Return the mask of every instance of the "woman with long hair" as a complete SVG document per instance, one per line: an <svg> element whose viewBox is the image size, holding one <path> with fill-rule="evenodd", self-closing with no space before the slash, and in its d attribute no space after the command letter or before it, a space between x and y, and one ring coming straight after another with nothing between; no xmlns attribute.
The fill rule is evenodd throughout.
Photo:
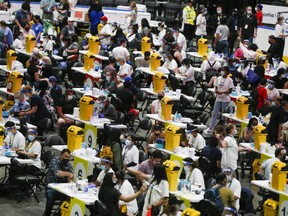
<svg viewBox="0 0 288 216"><path fill-rule="evenodd" d="M91 3L90 8L89 7L88 13L90 24L90 33L93 35L97 35L98 33L98 25L100 22L100 18L105 15L104 14L102 10L102 6L98 1L96 2Z"/></svg>
<svg viewBox="0 0 288 216"><path fill-rule="evenodd" d="M258 124L258 119L254 117L250 119L248 124L247 127L244 128L243 133L243 141L246 142L254 142L254 129Z"/></svg>

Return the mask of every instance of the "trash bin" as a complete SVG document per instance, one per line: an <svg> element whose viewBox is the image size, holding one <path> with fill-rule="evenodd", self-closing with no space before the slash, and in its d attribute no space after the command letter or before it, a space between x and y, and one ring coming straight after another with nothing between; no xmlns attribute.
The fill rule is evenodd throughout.
<svg viewBox="0 0 288 216"><path fill-rule="evenodd" d="M160 67L161 64L160 59L161 61L161 56L157 53L153 53L150 58L150 69L152 72L156 71L158 67Z"/></svg>
<svg viewBox="0 0 288 216"><path fill-rule="evenodd" d="M163 164L165 166L166 172L167 177L169 185L169 191L177 191L178 182L179 174L180 167L179 166L176 162L170 160L166 160Z"/></svg>
<svg viewBox="0 0 288 216"><path fill-rule="evenodd" d="M260 151L260 147L261 143L265 143L266 141L267 133L262 132L266 129L266 127L262 125L259 125L254 128L254 146L256 150Z"/></svg>
<svg viewBox="0 0 288 216"><path fill-rule="evenodd" d="M253 174L252 179L255 180L255 174L259 172L259 168L261 164L260 161L260 159L255 159L252 164L253 170Z"/></svg>
<svg viewBox="0 0 288 216"><path fill-rule="evenodd" d="M84 70L88 72L92 69L94 70L94 63L95 57L93 53L89 51L90 52L87 52L84 56Z"/></svg>
<svg viewBox="0 0 288 216"><path fill-rule="evenodd" d="M23 76L20 72L16 71L14 71L10 73L8 77L7 87L7 91L12 93L19 92L21 89L21 87Z"/></svg>
<svg viewBox="0 0 288 216"><path fill-rule="evenodd" d="M82 147L82 141L84 136L84 132L83 129L74 125L71 125L67 130L67 145L68 149L72 152L77 149L81 149Z"/></svg>
<svg viewBox="0 0 288 216"><path fill-rule="evenodd" d="M279 205L278 201L276 201L272 199L270 199L270 198L266 200L263 205L264 211L264 216L277 216L278 214L278 209Z"/></svg>
<svg viewBox="0 0 288 216"><path fill-rule="evenodd" d="M4 139L5 130L3 126L0 126L0 146L2 146ZM2 112L1 114L1 120L2 118Z"/></svg>
<svg viewBox="0 0 288 216"><path fill-rule="evenodd" d="M97 27L98 35L102 29L104 25L101 23L99 23Z"/></svg>
<svg viewBox="0 0 288 216"><path fill-rule="evenodd" d="M163 99L162 97L161 104L161 118L165 120L170 120L172 119L171 114L172 116L172 111L173 103L169 97L164 97Z"/></svg>
<svg viewBox="0 0 288 216"><path fill-rule="evenodd" d="M204 38L200 38L198 41L198 54L202 56L206 53L208 52L208 40Z"/></svg>
<svg viewBox="0 0 288 216"><path fill-rule="evenodd" d="M180 145L181 132L179 127L178 127L174 125L168 125L165 129L165 149L167 150L174 151L174 149Z"/></svg>
<svg viewBox="0 0 288 216"><path fill-rule="evenodd" d="M155 93L158 93L158 91L163 90L164 90L165 83L166 79L163 73L159 72L156 72L156 73L153 78L154 85L154 89L153 89Z"/></svg>
<svg viewBox="0 0 288 216"><path fill-rule="evenodd" d="M280 191L284 191L284 190L286 183L286 179L288 171L288 168L286 167L286 163L284 163L280 161L277 161L272 164L272 179L271 184L272 188Z"/></svg>
<svg viewBox="0 0 288 216"><path fill-rule="evenodd" d="M8 70L12 70L12 62L16 60L17 59L17 55L15 51L13 50L8 50L6 54L7 64L7 68Z"/></svg>
<svg viewBox="0 0 288 216"><path fill-rule="evenodd" d="M241 96L239 96L236 101L236 117L240 119L244 119L248 118L248 108L249 110L248 98Z"/></svg>
<svg viewBox="0 0 288 216"><path fill-rule="evenodd" d="M30 34L27 35L25 41L26 39L26 52L30 54L31 54L36 45L37 41L36 42L36 37L34 35Z"/></svg>
<svg viewBox="0 0 288 216"><path fill-rule="evenodd" d="M199 216L202 214L200 212L194 209L190 208L186 208L182 213L182 215L180 216Z"/></svg>
<svg viewBox="0 0 288 216"><path fill-rule="evenodd" d="M61 214L61 216L70 216L70 209L71 211L70 206L70 202L66 201L65 201L61 204L60 208Z"/></svg>
<svg viewBox="0 0 288 216"><path fill-rule="evenodd" d="M99 38L95 36L91 36L90 38L89 36L88 42L89 52L90 52L96 55L99 53L99 48L100 40Z"/></svg>
<svg viewBox="0 0 288 216"><path fill-rule="evenodd" d="M81 120L90 121L91 115L92 117L94 106L94 101L92 97L84 96L80 99L80 118Z"/></svg>
<svg viewBox="0 0 288 216"><path fill-rule="evenodd" d="M141 51L144 56L144 54L147 50L148 51L150 52L151 46L151 39L148 37L143 37L141 43Z"/></svg>

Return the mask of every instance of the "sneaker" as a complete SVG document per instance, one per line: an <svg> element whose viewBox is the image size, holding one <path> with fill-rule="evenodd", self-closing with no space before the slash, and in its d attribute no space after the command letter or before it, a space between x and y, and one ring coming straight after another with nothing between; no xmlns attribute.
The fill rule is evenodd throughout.
<svg viewBox="0 0 288 216"><path fill-rule="evenodd" d="M213 130L212 129L208 127L207 129L203 131L203 133L208 134L212 134L213 132Z"/></svg>

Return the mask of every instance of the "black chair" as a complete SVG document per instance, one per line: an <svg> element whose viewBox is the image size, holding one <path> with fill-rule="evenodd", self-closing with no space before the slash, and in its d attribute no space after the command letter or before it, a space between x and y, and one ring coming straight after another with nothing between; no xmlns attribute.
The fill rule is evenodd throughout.
<svg viewBox="0 0 288 216"><path fill-rule="evenodd" d="M72 80L74 87L82 87L85 80L85 74L83 74L79 72L73 71L72 76ZM73 66L74 67L82 67L85 65L81 62L75 62Z"/></svg>
<svg viewBox="0 0 288 216"><path fill-rule="evenodd" d="M175 26L175 23L177 19L176 19L180 11L180 4L178 3L170 3L170 0L165 6L165 23L170 24L174 24Z"/></svg>
<svg viewBox="0 0 288 216"><path fill-rule="evenodd" d="M150 119L145 119L141 120L134 132L134 134L136 137L137 143L137 147L142 150L144 151L144 149L142 145L144 141L146 141L148 137L148 135L152 127L152 123ZM138 131L139 133L140 128L143 132L144 130L144 136L137 134ZM146 130L146 134L145 132Z"/></svg>
<svg viewBox="0 0 288 216"><path fill-rule="evenodd" d="M217 214L218 209L217 208L217 207L214 202L211 201L207 199L204 199L200 201L199 204L201 215L202 216L220 216L220 214Z"/></svg>
<svg viewBox="0 0 288 216"><path fill-rule="evenodd" d="M124 124L125 118L125 114L121 112L117 111L117 123L122 124Z"/></svg>
<svg viewBox="0 0 288 216"><path fill-rule="evenodd" d="M142 103L139 108L137 107L139 111L142 111L142 117L144 114L145 110L142 109L142 107L143 107L145 103L147 98L147 94L145 92L141 91L139 91L136 96L137 102L142 102Z"/></svg>
<svg viewBox="0 0 288 216"><path fill-rule="evenodd" d="M253 201L254 195L250 188L244 187L242 185L241 190L241 197L239 201L240 206L239 211L239 212L241 215L248 214L254 214L255 212L253 204Z"/></svg>
<svg viewBox="0 0 288 216"><path fill-rule="evenodd" d="M66 144L62 138L60 136L56 135L51 135L47 137L45 141L45 146L50 147L52 147L54 145L66 145Z"/></svg>
<svg viewBox="0 0 288 216"><path fill-rule="evenodd" d="M205 110L207 107L209 103L208 104L209 93L207 91L203 91L198 94L194 103L192 106L192 110L193 109L200 111L205 111ZM210 109L209 112L210 114Z"/></svg>
<svg viewBox="0 0 288 216"><path fill-rule="evenodd" d="M165 22L165 18L161 16L156 16L155 19L155 21Z"/></svg>
<svg viewBox="0 0 288 216"><path fill-rule="evenodd" d="M118 6L127 6L128 5L128 1L126 0L115 0L115 4L116 8Z"/></svg>
<svg viewBox="0 0 288 216"><path fill-rule="evenodd" d="M45 136L50 130L52 126L52 122L53 123L51 119L52 118L45 118L41 120L40 120L38 124L37 125L38 135L40 136L44 136L45 138Z"/></svg>
<svg viewBox="0 0 288 216"><path fill-rule="evenodd" d="M42 156L41 154L41 158L45 165L45 168L40 170L40 171L35 172L34 175L40 179L40 185L38 186L42 186L44 190L47 185L46 182L46 178L48 173L49 165L53 157L53 152L51 151L46 151Z"/></svg>
<svg viewBox="0 0 288 216"><path fill-rule="evenodd" d="M171 87L173 91L176 91L176 89L182 89L182 86L181 86L179 81L174 74L170 73L168 76L168 79L170 83Z"/></svg>
<svg viewBox="0 0 288 216"><path fill-rule="evenodd" d="M156 1L146 0L144 0L144 1L145 6L146 4L147 12L151 14L151 20L154 20L156 16L156 7L157 9L156 5Z"/></svg>
<svg viewBox="0 0 288 216"><path fill-rule="evenodd" d="M39 200L34 190L40 184L41 180L35 176L34 175L26 174L25 173L24 168L20 162L14 157L12 158L11 159L11 166L17 169L18 171L18 175L15 176L13 180L13 183L19 186L24 188L24 190L21 190L20 195L16 197L18 197L17 203L19 203L26 195L28 198L32 195L33 195L38 203L39 203ZM10 196L13 197L13 195Z"/></svg>
<svg viewBox="0 0 288 216"><path fill-rule="evenodd" d="M185 92L186 95L189 96L195 97L195 96L197 92L197 88L195 87L195 83L194 85L188 88Z"/></svg>
<svg viewBox="0 0 288 216"><path fill-rule="evenodd" d="M182 116L191 118L192 119L197 119L202 113L202 111L198 111L192 108L191 102L184 96L182 94L180 97L180 102L178 107L178 111L180 112Z"/></svg>
<svg viewBox="0 0 288 216"><path fill-rule="evenodd" d="M96 216L109 216L110 214L108 209L100 200L96 200L94 204L95 204L95 212Z"/></svg>

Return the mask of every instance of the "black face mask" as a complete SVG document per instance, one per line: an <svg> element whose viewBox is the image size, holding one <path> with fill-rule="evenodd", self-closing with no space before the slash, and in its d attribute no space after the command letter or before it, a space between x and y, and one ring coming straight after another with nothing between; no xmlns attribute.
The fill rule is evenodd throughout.
<svg viewBox="0 0 288 216"><path fill-rule="evenodd" d="M158 99L161 100L163 99L163 96L158 96Z"/></svg>
<svg viewBox="0 0 288 216"><path fill-rule="evenodd" d="M62 159L62 162L65 166L69 161L69 159Z"/></svg>

